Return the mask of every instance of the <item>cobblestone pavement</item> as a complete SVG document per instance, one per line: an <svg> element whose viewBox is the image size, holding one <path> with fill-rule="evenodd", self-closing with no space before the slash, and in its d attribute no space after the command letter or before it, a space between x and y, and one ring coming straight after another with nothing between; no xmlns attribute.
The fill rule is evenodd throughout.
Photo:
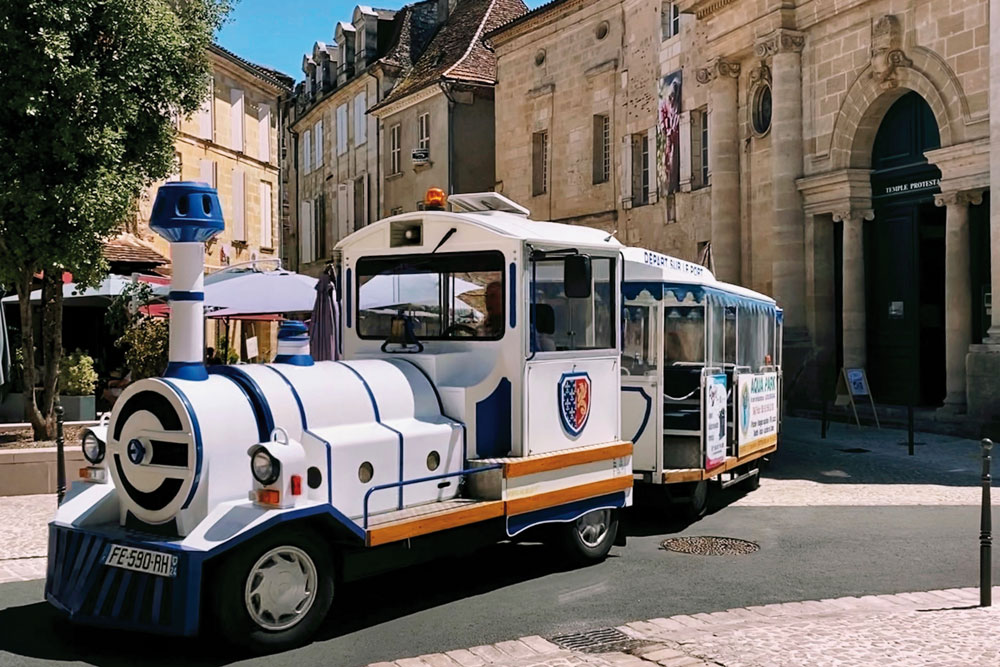
<svg viewBox="0 0 1000 667"><path fill-rule="evenodd" d="M33 495L0 497L0 584L15 581L23 581L45 577L47 546L47 524L56 509L56 494Z"/></svg>
<svg viewBox="0 0 1000 667"><path fill-rule="evenodd" d="M981 501L981 447L977 441L942 435L918 433L914 456L908 456L906 431L857 427L840 423L831 424L826 439L820 439L820 423L815 420L789 418L784 420L779 448L763 472L760 488L732 503L739 506L887 506L910 505L978 505ZM1000 448L996 448L993 466L994 473L1000 470ZM992 504L1000 504L1000 487L992 492Z"/></svg>
<svg viewBox="0 0 1000 667"><path fill-rule="evenodd" d="M684 615L632 623L616 628L632 640L597 652L571 651L538 636L388 662L373 663L368 667L563 667L593 665L608 667L694 667L698 666L759 667L922 665L969 667L1000 665L1000 643L995 640L995 628L1000 619L1000 607L979 608L979 589L967 588L892 595L856 597L758 606L708 614ZM993 588L993 598L1000 596L1000 587Z"/></svg>

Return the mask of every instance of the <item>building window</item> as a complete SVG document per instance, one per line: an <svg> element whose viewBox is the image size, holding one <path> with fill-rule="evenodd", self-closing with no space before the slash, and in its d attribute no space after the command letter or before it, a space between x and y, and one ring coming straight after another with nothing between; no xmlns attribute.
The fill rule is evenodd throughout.
<svg viewBox="0 0 1000 667"><path fill-rule="evenodd" d="M703 108L700 114L701 158L700 162L701 168L701 185L706 186L710 185L709 150L709 115L706 108Z"/></svg>
<svg viewBox="0 0 1000 667"><path fill-rule="evenodd" d="M238 89L231 89L231 148L240 153L244 152L244 94L242 90Z"/></svg>
<svg viewBox="0 0 1000 667"><path fill-rule="evenodd" d="M312 259L315 261L326 257L326 231L325 208L325 197L322 195L314 199L312 204L313 218L313 229L314 251Z"/></svg>
<svg viewBox="0 0 1000 667"><path fill-rule="evenodd" d="M261 214L260 221L261 227L260 246L263 248L273 248L273 241L272 226L273 222L272 209L272 184L266 181L260 181L260 210Z"/></svg>
<svg viewBox="0 0 1000 667"><path fill-rule="evenodd" d="M680 30L679 9L676 2L662 2L661 7L661 41L665 41L679 34Z"/></svg>
<svg viewBox="0 0 1000 667"><path fill-rule="evenodd" d="M752 129L756 135L761 136L766 135L770 128L772 113L772 106L771 87L764 81L752 92L751 113Z"/></svg>
<svg viewBox="0 0 1000 667"><path fill-rule="evenodd" d="M429 153L430 143L430 134L429 113L423 113L418 116L418 141L417 148L427 150Z"/></svg>
<svg viewBox="0 0 1000 667"><path fill-rule="evenodd" d="M339 105L336 110L337 134L337 154L342 155L348 151L348 108L346 104Z"/></svg>
<svg viewBox="0 0 1000 667"><path fill-rule="evenodd" d="M324 161L324 143L323 122L321 118L314 126L313 135L315 144L314 149L314 167L318 168L322 166Z"/></svg>
<svg viewBox="0 0 1000 667"><path fill-rule="evenodd" d="M303 152L302 150L303 159L302 170L303 174L308 174L311 170L312 135L312 130L306 130L303 134Z"/></svg>
<svg viewBox="0 0 1000 667"><path fill-rule="evenodd" d="M548 135L547 131L533 133L532 138L532 189L535 196L543 194L548 191Z"/></svg>
<svg viewBox="0 0 1000 667"><path fill-rule="evenodd" d="M361 93L354 98L354 133L355 139L354 143L356 147L366 142L367 117L366 114L367 109L365 93Z"/></svg>
<svg viewBox="0 0 1000 667"><path fill-rule="evenodd" d="M607 183L610 178L611 158L610 117L606 114L593 115L593 184Z"/></svg>
<svg viewBox="0 0 1000 667"><path fill-rule="evenodd" d="M649 132L632 134L632 203L634 207L649 204L650 184L649 139Z"/></svg>
<svg viewBox="0 0 1000 667"><path fill-rule="evenodd" d="M390 127L390 174L392 175L401 173L401 125L398 123Z"/></svg>

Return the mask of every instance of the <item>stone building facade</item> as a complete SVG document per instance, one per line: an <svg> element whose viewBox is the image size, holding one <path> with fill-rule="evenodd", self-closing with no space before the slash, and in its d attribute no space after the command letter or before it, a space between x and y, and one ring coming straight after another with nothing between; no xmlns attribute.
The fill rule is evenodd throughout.
<svg viewBox="0 0 1000 667"><path fill-rule="evenodd" d="M279 165L282 152L280 126L280 99L290 93L293 80L284 74L253 64L215 44L208 49L213 71L211 92L203 107L189 118L179 119L176 143L177 172L168 180L203 181L217 188L226 224L224 231L206 246L206 268L210 271L245 262L280 258L282 238ZM139 203L135 233L124 235L108 244L105 255L112 259L120 254L122 247L144 244L165 258L169 257L169 244L160 236L151 232L148 223L158 186L157 182L144 194ZM238 324L228 329L230 349L243 353L241 341L250 336L258 337L260 358L270 354L276 332L269 322L249 323L245 329ZM222 347L225 343L218 340L224 330L210 319L206 339L209 346ZM130 255L137 253L133 246Z"/></svg>
<svg viewBox="0 0 1000 667"><path fill-rule="evenodd" d="M438 30L411 69L369 113L378 120L381 140L381 201L383 216L420 209L427 189L435 186L449 193L493 190L495 181L494 86L496 76L495 59L481 39L487 32L524 14L528 10L521 0L438 0L437 7Z"/></svg>
<svg viewBox="0 0 1000 667"><path fill-rule="evenodd" d="M499 61L497 135L507 137L498 148L497 171L505 192L545 216L616 228L624 241L710 264L719 278L774 295L785 310L785 388L789 398L816 401L831 391L839 368L866 368L876 401L942 407L941 418L966 412L982 420L1000 412L1000 311L991 308L991 296L1000 286L1000 203L996 200L1000 174L1000 69L988 65L1000 61L999 0L843 0L681 0L677 2L555 0L491 36ZM648 218L638 218L621 177L638 163L623 146L638 128L628 122L657 124L656 106L679 80L679 178L673 187L660 187ZM613 142L620 192L614 200L596 180L596 134L584 126L601 111L606 96L612 96ZM548 128L553 134L549 147L553 206L531 186L532 137ZM614 67L614 81L601 88L591 75L602 62ZM648 65L640 55L653 40L659 61ZM595 31L604 22L618 39L597 41Z"/></svg>

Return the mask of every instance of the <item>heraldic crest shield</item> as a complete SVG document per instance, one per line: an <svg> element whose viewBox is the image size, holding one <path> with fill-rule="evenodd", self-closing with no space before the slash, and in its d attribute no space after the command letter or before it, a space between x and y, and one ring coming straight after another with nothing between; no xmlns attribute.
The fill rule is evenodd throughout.
<svg viewBox="0 0 1000 667"><path fill-rule="evenodd" d="M563 373L560 379L558 388L559 394L560 415L563 427L573 437L578 436L585 426L589 415L591 404L591 380L588 374L584 372Z"/></svg>

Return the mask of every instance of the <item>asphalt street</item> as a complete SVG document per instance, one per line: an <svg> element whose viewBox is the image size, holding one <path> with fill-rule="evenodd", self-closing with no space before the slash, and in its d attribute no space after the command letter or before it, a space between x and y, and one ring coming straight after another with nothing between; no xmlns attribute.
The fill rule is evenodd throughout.
<svg viewBox="0 0 1000 667"><path fill-rule="evenodd" d="M975 442L950 440L930 441L911 459L897 443L898 434L861 435L843 430L839 440L818 441L810 423L790 424L783 448L766 473L760 489L735 506L746 491L738 487L727 490L710 515L692 524L672 523L661 511L632 510L627 517L628 547L614 549L607 562L580 569L568 569L556 553L539 544L500 544L463 559L446 559L341 587L319 640L293 652L245 661L239 664L346 667L536 635L543 637L616 625L635 620L791 601L976 586L978 582L979 508L971 504L920 504L851 506L831 505L822 497L852 482L859 493L893 496L900 489L966 488L974 499L978 475ZM62 620L43 600L43 581L0 585L0 665L90 664L95 665L222 665L241 661L211 640L179 640L75 627ZM740 556L693 556L664 551L659 542L675 534L742 538L760 544L758 553ZM763 498L789 480L821 481L818 491L784 506L745 506L756 497ZM994 558L994 582L1000 582L1000 559Z"/></svg>
<svg viewBox="0 0 1000 667"><path fill-rule="evenodd" d="M666 552L658 548L667 527L650 516L633 521L628 549L616 548L606 563L567 571L553 554L538 544L498 545L465 560L445 560L344 587L319 641L290 653L254 660L247 664L350 666L538 634L546 636L620 624L631 620L785 601L970 586L977 584L978 512L969 507L820 507L758 508L728 507L678 532L688 534L738 537L760 543L760 552L744 556L701 557ZM92 665L227 664L235 659L205 641L182 641L71 627L60 619L42 599L43 583L39 581L0 586L0 665L64 664L73 660ZM1000 566L993 575L1000 581Z"/></svg>

